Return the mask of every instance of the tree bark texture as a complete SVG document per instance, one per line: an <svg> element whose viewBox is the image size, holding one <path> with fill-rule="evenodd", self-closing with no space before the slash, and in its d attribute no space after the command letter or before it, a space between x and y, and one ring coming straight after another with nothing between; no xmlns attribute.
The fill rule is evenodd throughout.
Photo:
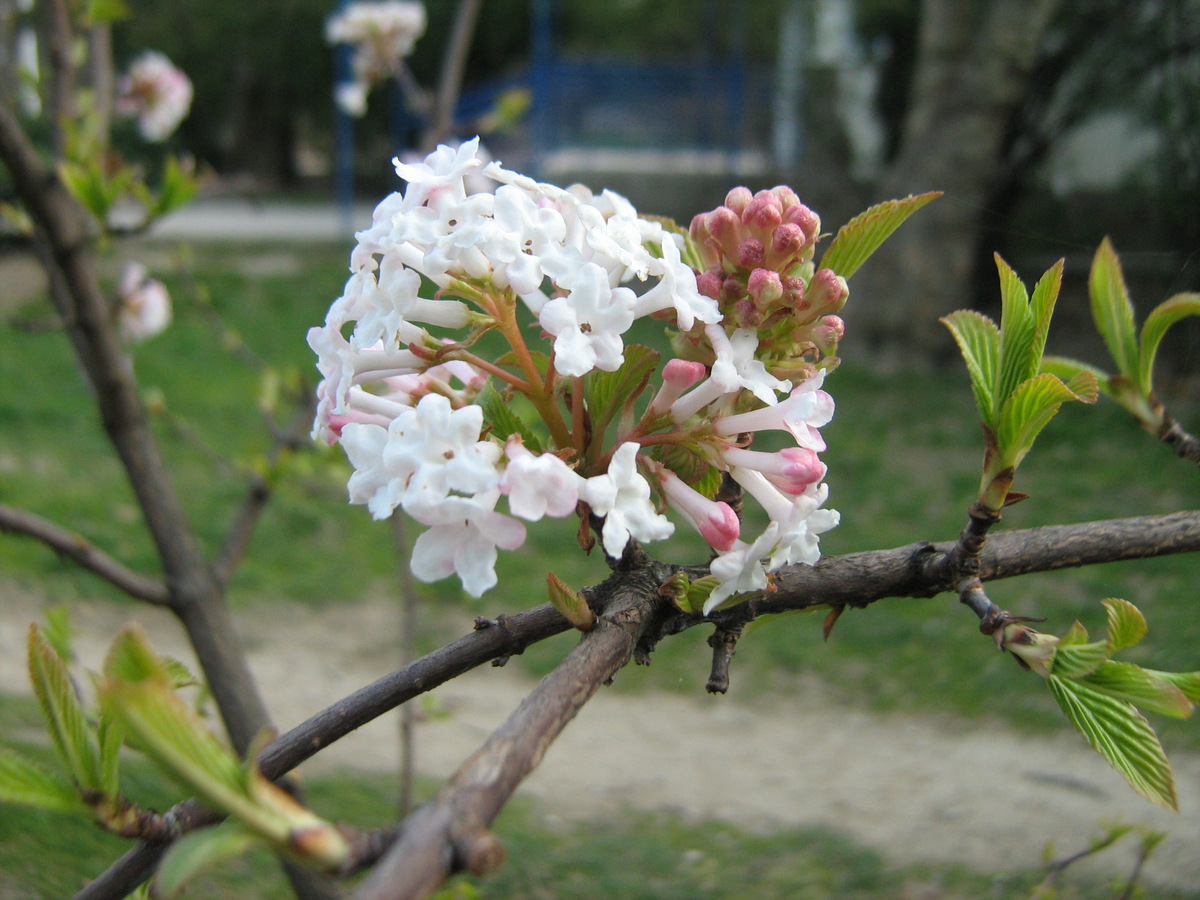
<svg viewBox="0 0 1200 900"><path fill-rule="evenodd" d="M1021 102L1046 28L1060 0L992 0L967 4L958 0L922 0L916 69L898 154L885 173L878 188L879 200L933 190L944 191L944 196L915 214L855 278L852 299L846 310L849 340L863 340L892 368L912 364L913 358L934 349L935 357L949 354L953 345L937 319L961 305L972 305L973 271L985 207L995 181L1009 121Z"/></svg>

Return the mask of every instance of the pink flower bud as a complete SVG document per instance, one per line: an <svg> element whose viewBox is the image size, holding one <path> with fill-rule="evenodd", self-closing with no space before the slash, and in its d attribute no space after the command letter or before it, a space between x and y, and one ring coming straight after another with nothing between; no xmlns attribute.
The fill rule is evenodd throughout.
<svg viewBox="0 0 1200 900"><path fill-rule="evenodd" d="M725 302L730 303L735 302L743 296L745 292L745 286L742 281L733 275L729 275L723 280L720 299Z"/></svg>
<svg viewBox="0 0 1200 900"><path fill-rule="evenodd" d="M760 240L751 237L745 239L738 245L736 258L737 266L742 269L753 269L763 266L765 255L764 246Z"/></svg>
<svg viewBox="0 0 1200 900"><path fill-rule="evenodd" d="M697 275L697 287L700 294L717 300L721 300L724 281L724 275L719 268L707 270Z"/></svg>
<svg viewBox="0 0 1200 900"><path fill-rule="evenodd" d="M771 191L759 191L747 205L741 215L742 222L751 227L768 233L783 221L782 205L778 196Z"/></svg>
<svg viewBox="0 0 1200 900"><path fill-rule="evenodd" d="M845 323L841 318L835 315L829 315L821 319L819 324L812 328L810 333L813 341L822 352L826 354L833 353L844 336L845 330Z"/></svg>
<svg viewBox="0 0 1200 900"><path fill-rule="evenodd" d="M794 224L802 229L806 237L806 242L813 242L820 232L820 220L818 215L802 203L786 208L784 215L784 222Z"/></svg>
<svg viewBox="0 0 1200 900"><path fill-rule="evenodd" d="M789 255L796 253L803 247L807 239L802 227L798 224L785 222L776 228L772 235L772 249L776 254Z"/></svg>
<svg viewBox="0 0 1200 900"><path fill-rule="evenodd" d="M775 453L755 451L737 447L727 447L722 452L722 456L729 465L759 471L773 484L784 492L794 495L802 493L811 484L819 482L824 476L827 470L815 451L804 447L789 447Z"/></svg>
<svg viewBox="0 0 1200 900"><path fill-rule="evenodd" d="M765 310L781 298L783 291L783 285L778 273L769 269L757 268L750 273L747 284L747 290L754 299L756 307L760 310Z"/></svg>
<svg viewBox="0 0 1200 900"><path fill-rule="evenodd" d="M660 484L669 504L687 518L713 548L723 552L732 548L740 535L740 521L731 507L724 502L710 500L689 486L671 471L663 467L658 474Z"/></svg>
<svg viewBox="0 0 1200 900"><path fill-rule="evenodd" d="M739 186L729 191L723 204L740 217L744 209L751 200L753 196L749 189L743 186Z"/></svg>
<svg viewBox="0 0 1200 900"><path fill-rule="evenodd" d="M787 277L782 280L783 294L781 298L781 305L786 308L801 310L806 306L804 279L797 277Z"/></svg>
<svg viewBox="0 0 1200 900"><path fill-rule="evenodd" d="M839 311L845 304L848 294L848 288L845 280L830 269L820 269L814 273L806 289L806 298L810 312L817 315Z"/></svg>
<svg viewBox="0 0 1200 900"><path fill-rule="evenodd" d="M663 384L649 406L649 410L652 414L659 415L665 414L676 400L687 390L706 376L707 370L703 363L675 358L670 360L664 365L662 373Z"/></svg>

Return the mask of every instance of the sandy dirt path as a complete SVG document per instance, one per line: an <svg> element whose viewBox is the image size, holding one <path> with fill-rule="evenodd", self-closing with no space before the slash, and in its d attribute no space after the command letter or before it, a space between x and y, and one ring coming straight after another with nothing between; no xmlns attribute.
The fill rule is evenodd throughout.
<svg viewBox="0 0 1200 900"><path fill-rule="evenodd" d="M1154 855L1145 880L1182 889L1200 888L1200 755L1173 755L1183 813L1176 815L1149 806L1075 735L1024 737L1005 727L882 715L833 705L817 686L805 685L804 696L751 701L727 698L654 693L631 696L602 690L567 729L523 788L553 814L580 817L611 815L625 806L672 809L687 818L719 818L756 830L799 825L832 828L882 852L892 863L960 863L987 873L1035 868L1049 839L1063 854L1083 847L1104 820L1118 819L1167 831L1170 836ZM284 606L244 611L238 616L257 676L277 725L285 730L336 699L387 672L395 658L396 609L380 601L336 611ZM440 688L435 695L448 714L418 725L418 769L428 775L447 776L519 702L533 682L515 667L483 668ZM77 647L84 664L98 669L111 637L132 617L145 627L159 651L191 660L190 652L169 615L157 609L78 605L72 616L80 632ZM383 771L394 769L398 752L396 717L391 714L339 742L305 766L310 774L344 767ZM38 598L0 584L0 691L25 693L24 644L29 622L40 618ZM1131 849L1105 854L1096 869L1108 873L1128 871Z"/></svg>

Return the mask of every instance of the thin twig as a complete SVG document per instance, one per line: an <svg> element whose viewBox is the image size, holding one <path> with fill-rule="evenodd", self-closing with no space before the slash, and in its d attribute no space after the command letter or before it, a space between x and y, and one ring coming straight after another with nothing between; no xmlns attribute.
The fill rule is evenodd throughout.
<svg viewBox="0 0 1200 900"><path fill-rule="evenodd" d="M26 536L42 542L62 556L71 560L86 570L102 578L134 598L156 605L166 605L170 599L163 581L139 573L129 568L97 547L85 538L31 512L0 503L0 531Z"/></svg>
<svg viewBox="0 0 1200 900"><path fill-rule="evenodd" d="M399 839L365 880L356 895L359 900L414 900L428 896L453 872L463 870L485 875L501 863L504 852L487 829L521 782L540 762L548 747L589 698L630 659L649 618L659 585L646 576L649 569L633 574L608 605L596 625L520 705L477 752L452 776L433 801L421 807L405 824Z"/></svg>

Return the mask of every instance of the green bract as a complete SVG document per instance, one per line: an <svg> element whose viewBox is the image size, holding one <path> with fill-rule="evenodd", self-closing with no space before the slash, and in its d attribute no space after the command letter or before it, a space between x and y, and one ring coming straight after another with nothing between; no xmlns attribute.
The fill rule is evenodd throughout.
<svg viewBox="0 0 1200 900"><path fill-rule="evenodd" d="M985 460L978 501L992 513L1019 497L1009 492L1017 466L1031 448L1038 434L1067 399L1094 402L1097 396L1096 378L1090 370L1080 370L1067 381L1051 373L1039 373L1052 313L1060 289L1063 264L1061 260L1041 276L1031 297L1015 272L997 255L996 260L1001 282L1002 313L999 327L989 318L972 310L959 310L941 319L952 332L966 363L985 433Z"/></svg>

